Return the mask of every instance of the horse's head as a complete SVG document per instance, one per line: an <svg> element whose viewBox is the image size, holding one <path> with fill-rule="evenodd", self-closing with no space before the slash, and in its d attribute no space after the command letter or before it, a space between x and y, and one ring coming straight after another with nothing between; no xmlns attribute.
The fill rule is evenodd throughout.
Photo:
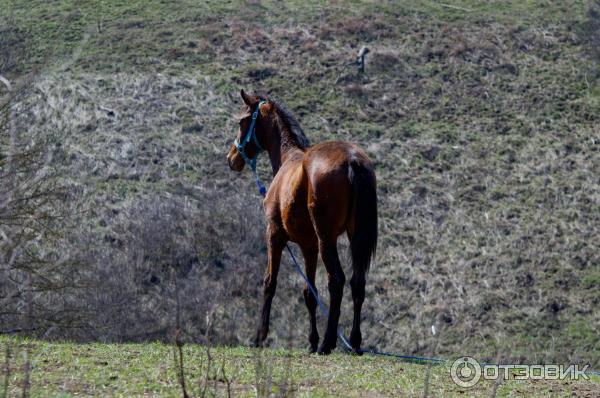
<svg viewBox="0 0 600 398"><path fill-rule="evenodd" d="M259 152L266 148L266 118L271 109L272 105L269 101L256 96L246 94L242 89L241 96L244 102L244 106L239 121L239 129L236 138L229 151L227 157L228 163L230 168L235 171L242 171L247 162L254 170L256 165L256 158Z"/></svg>

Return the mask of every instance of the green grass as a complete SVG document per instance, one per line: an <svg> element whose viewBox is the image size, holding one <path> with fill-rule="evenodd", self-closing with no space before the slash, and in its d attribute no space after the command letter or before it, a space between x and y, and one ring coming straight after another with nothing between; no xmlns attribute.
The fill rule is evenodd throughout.
<svg viewBox="0 0 600 398"><path fill-rule="evenodd" d="M297 351L216 347L210 349L197 345L185 345L183 349L188 390L194 396L199 396L206 383L209 396L225 396L228 382L233 396L249 397L256 396L256 389L268 385L275 396L287 387L300 397L359 397L399 396L416 397L422 395L428 366L383 357L365 356L359 357L338 353L325 357ZM126 397L149 396L174 397L182 396L173 359L173 347L158 343L136 344L98 344L51 343L40 341L19 341L3 337L0 341L0 353L4 356L6 347L10 345L14 355L18 342L17 361L13 358L11 362L12 371L9 381L10 396L17 395L21 386L24 344L32 346L31 397L105 396ZM570 396L574 394L585 396L600 392L600 378L594 377L588 381L507 381L499 386L497 397ZM492 381L481 382L471 389L462 389L452 383L448 365L436 365L431 367L429 390L431 396L457 397L462 396L490 396ZM209 366L207 352L210 352L211 362Z"/></svg>

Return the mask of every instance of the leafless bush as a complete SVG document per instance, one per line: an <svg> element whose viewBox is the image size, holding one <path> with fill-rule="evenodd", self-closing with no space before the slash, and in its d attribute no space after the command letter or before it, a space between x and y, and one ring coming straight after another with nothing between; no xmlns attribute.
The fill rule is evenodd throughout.
<svg viewBox="0 0 600 398"><path fill-rule="evenodd" d="M240 337L234 325L239 312L249 305L248 300L241 298L257 293L262 268L256 267L256 255L262 251L262 229L255 230L243 228L247 223L232 215L239 211L240 217L253 220L253 225L260 224L258 206L246 206L233 198L231 203L222 203L214 193L200 193L185 197L167 194L135 200L116 214L108 208L103 217L105 228L80 228L72 231L70 250L77 262L88 265L88 270L79 283L89 287L77 293L77 298L82 304L79 312L85 316L88 327L85 334L74 335L75 338L88 339L100 338L107 341L136 341L155 340L170 341L172 328L176 323L177 296L181 297L179 308L182 341L208 342L213 340L223 344L240 343ZM60 336L61 331L57 330L55 335Z"/></svg>
<svg viewBox="0 0 600 398"><path fill-rule="evenodd" d="M63 260L53 247L61 234L57 232L64 223L65 212L61 202L68 198L68 190L60 183L52 163L53 159L59 152L57 145L59 138L57 133L47 131L31 134L16 121L17 115L26 118L28 110L18 105L18 99L30 90L30 82L24 79L12 85L12 90L0 100L0 274L0 333L41 331L51 321L60 310L54 306L50 309L37 300L44 295L55 297L58 292L64 292L70 282L62 277L70 272L68 261Z"/></svg>
<svg viewBox="0 0 600 398"><path fill-rule="evenodd" d="M592 0L587 13L587 19L583 25L583 28L581 34L582 39L586 44L591 56L596 63L600 63L600 0Z"/></svg>
<svg viewBox="0 0 600 398"><path fill-rule="evenodd" d="M56 167L60 167L62 153L56 136L33 128L33 134L24 129L30 120L41 117L31 100L12 103L13 96L3 102L0 137L0 271L1 333L21 332L40 337L83 340L123 341L170 340L174 315L173 311L176 294L184 298L181 304L182 325L181 338L185 341L204 341L212 339L222 344L236 344L251 336L255 317L254 300L247 297L257 297L263 270L261 259L265 253L260 202L252 198L233 197L225 202L226 192L195 189L132 198L120 208L88 207L85 191L66 188L58 183ZM24 317L27 291L32 291L34 326L28 327ZM209 337L209 325L216 331ZM31 290L27 287L31 275Z"/></svg>
<svg viewBox="0 0 600 398"><path fill-rule="evenodd" d="M11 75L15 75L21 72L24 65L22 61L26 54L27 43L28 35L26 31L16 25L13 15L9 15L5 16L0 16L0 74Z"/></svg>

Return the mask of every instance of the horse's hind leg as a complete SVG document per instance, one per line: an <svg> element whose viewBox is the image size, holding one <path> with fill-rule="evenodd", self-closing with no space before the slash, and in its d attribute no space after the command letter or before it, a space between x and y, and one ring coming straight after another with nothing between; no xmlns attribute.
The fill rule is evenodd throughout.
<svg viewBox="0 0 600 398"><path fill-rule="evenodd" d="M345 276L340 263L337 249L336 238L331 241L320 241L319 248L321 255L327 271L328 281L328 288L330 295L330 303L328 323L324 339L318 353L327 355L336 347L337 341L337 332L340 314L340 310L345 280Z"/></svg>
<svg viewBox="0 0 600 398"><path fill-rule="evenodd" d="M267 337L269 330L270 313L272 301L275 294L277 283L277 278L283 249L287 241L284 233L274 224L270 223L267 229L268 261L268 265L264 280L264 294L262 310L255 342L256 346L261 346Z"/></svg>
<svg viewBox="0 0 600 398"><path fill-rule="evenodd" d="M345 276L340 263L337 247L337 238L344 231L349 207L349 201L344 199L350 197L350 187L348 181L347 169L339 168L323 174L314 176L313 184L309 185L308 200L309 213L319 242L319 251L327 272L328 282L328 288L330 295L330 304L328 322L324 338L319 350L319 354L328 354L337 346L337 332L340 314L340 310L345 280Z"/></svg>
<svg viewBox="0 0 600 398"><path fill-rule="evenodd" d="M353 258L353 273L350 281L353 303L353 324L349 341L352 347L357 354L361 354L360 349L362 338L360 326L361 320L361 311L363 303L365 299L366 271L364 265L355 263L357 262ZM347 235L350 242L352 245L353 239L353 224L352 227L347 228Z"/></svg>
<svg viewBox="0 0 600 398"><path fill-rule="evenodd" d="M350 284L352 291L352 295L354 307L354 311L353 324L350 336L350 343L355 352L360 353L360 348L362 340L362 336L360 328L361 318L361 310L365 297L365 286L366 282L365 275L365 271L354 269Z"/></svg>
<svg viewBox="0 0 600 398"><path fill-rule="evenodd" d="M310 321L310 330L309 339L311 352L316 352L319 340L316 318L316 313L317 301L307 284L306 284L303 291L305 302L308 309ZM305 246L301 247L305 262L305 267L306 275L316 292L315 279L318 257L318 248L315 244L310 246Z"/></svg>

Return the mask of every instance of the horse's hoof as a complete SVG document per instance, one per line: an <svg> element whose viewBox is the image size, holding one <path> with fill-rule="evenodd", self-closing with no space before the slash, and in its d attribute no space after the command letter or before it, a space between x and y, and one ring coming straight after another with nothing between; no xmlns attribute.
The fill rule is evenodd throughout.
<svg viewBox="0 0 600 398"><path fill-rule="evenodd" d="M362 342L362 336L360 330L359 331L355 331L354 327L350 335L349 341L351 348L352 346L353 351L360 351L360 347Z"/></svg>
<svg viewBox="0 0 600 398"><path fill-rule="evenodd" d="M331 354L332 350L331 348L322 346L318 351L318 354L321 355L327 355Z"/></svg>
<svg viewBox="0 0 600 398"><path fill-rule="evenodd" d="M310 347L308 350L309 354L313 354L317 353L317 347Z"/></svg>
<svg viewBox="0 0 600 398"><path fill-rule="evenodd" d="M254 347L257 348L265 348L267 345L266 338L265 340L258 338L254 340Z"/></svg>

